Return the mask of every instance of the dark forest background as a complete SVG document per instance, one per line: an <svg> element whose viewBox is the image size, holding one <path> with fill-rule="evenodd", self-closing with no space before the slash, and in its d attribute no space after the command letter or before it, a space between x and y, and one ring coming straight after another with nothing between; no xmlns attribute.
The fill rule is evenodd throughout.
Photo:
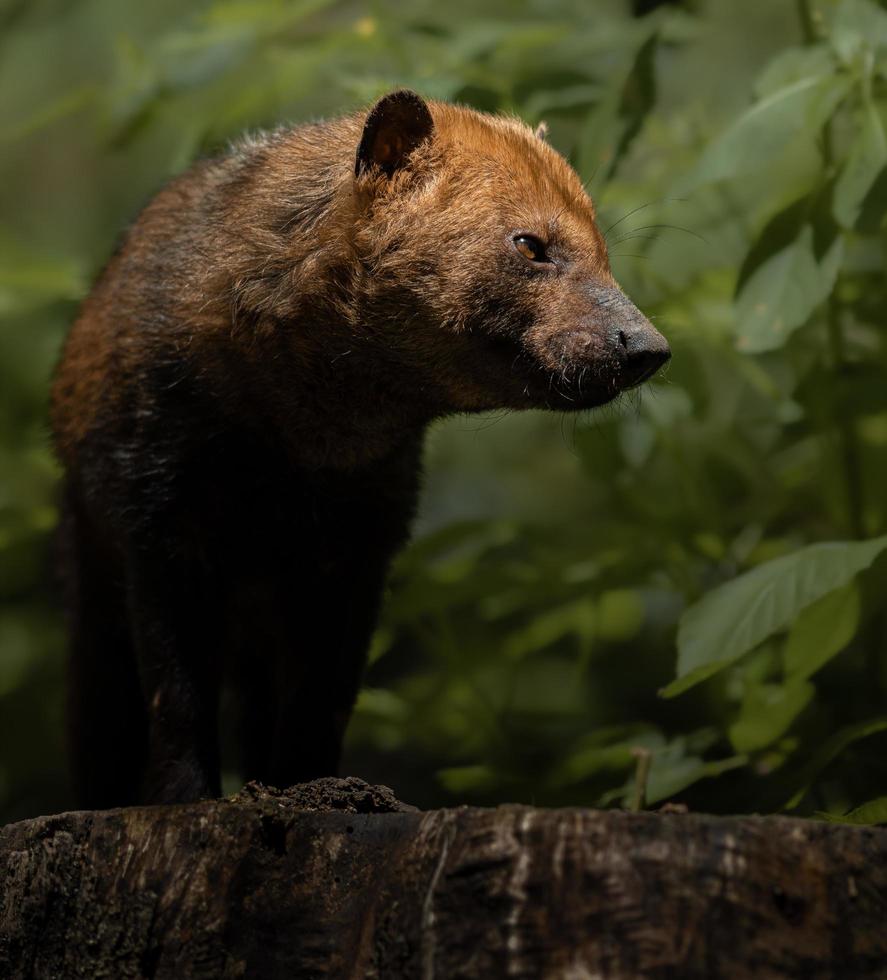
<svg viewBox="0 0 887 980"><path fill-rule="evenodd" d="M874 0L696 0L664 4L610 0L467 0L353 3L330 0L0 0L0 822L69 807L63 748L64 639L50 572L58 471L47 445L47 383L66 328L121 231L164 180L246 130L348 111L397 86L550 125L550 138L590 183L619 280L671 341L674 358L664 377L612 408L574 418L532 413L454 419L431 433L424 498L414 542L396 567L349 740L345 772L392 784L402 798L427 807L460 802L619 805L631 798L638 749L650 752L649 805L673 799L710 812L789 811L862 821L887 820L887 289L884 248L887 207L887 11Z"/></svg>

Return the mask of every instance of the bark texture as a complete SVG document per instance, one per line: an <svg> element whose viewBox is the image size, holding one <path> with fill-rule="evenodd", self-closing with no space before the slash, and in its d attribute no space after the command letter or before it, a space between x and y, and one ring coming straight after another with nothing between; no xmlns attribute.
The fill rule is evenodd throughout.
<svg viewBox="0 0 887 980"><path fill-rule="evenodd" d="M840 978L887 978L887 831L781 818L720 818L696 815L534 809L520 806L419 812L398 802L388 790L349 780L324 780L282 792L252 785L233 798L185 806L70 813L22 822L0 830L0 978L174 978L178 980L230 978L420 978L562 978L566 980Z"/></svg>

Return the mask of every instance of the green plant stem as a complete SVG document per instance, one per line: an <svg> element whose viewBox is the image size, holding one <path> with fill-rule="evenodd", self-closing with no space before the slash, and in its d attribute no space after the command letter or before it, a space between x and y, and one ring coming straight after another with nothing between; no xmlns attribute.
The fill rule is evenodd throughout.
<svg viewBox="0 0 887 980"><path fill-rule="evenodd" d="M846 509L846 523L849 534L854 538L859 539L865 536L863 487L861 472L861 462L857 434L853 419L838 407L835 416L841 455ZM830 359L833 372L838 377L844 374L847 366L845 341L842 324L842 307L834 289L827 302L827 328ZM797 8L804 43L809 46L820 40L820 19L813 6L813 0L797 0ZM834 165L831 119L822 126L821 145L824 170L827 180L831 178Z"/></svg>
<svg viewBox="0 0 887 980"><path fill-rule="evenodd" d="M853 538L860 539L865 537L864 500L860 452L857 431L853 420L838 405L835 415L843 471L848 529ZM883 667L884 645L883 635L885 616L876 615L861 637L865 653L865 665L872 706L875 710L879 707L883 690ZM834 289L827 302L827 329L831 364L835 375L839 377L845 372L847 362L840 301ZM819 41L818 22L811 0L797 0L798 13L805 45L810 45ZM831 120L824 124L822 132L822 153L826 179L831 177L834 166Z"/></svg>
<svg viewBox="0 0 887 980"><path fill-rule="evenodd" d="M845 485L848 530L853 538L860 539L865 537L863 488L862 483L860 455L856 428L852 419L839 409L836 418ZM833 369L837 375L843 374L846 364L840 302L833 296L829 298L827 309L827 321L829 345Z"/></svg>
<svg viewBox="0 0 887 980"><path fill-rule="evenodd" d="M840 448L845 496L847 529L852 537L858 539L865 538L863 489L860 454L856 429L853 419L839 404L834 414ZM846 372L847 365L845 341L842 322L842 306L836 293L840 278L839 276L834 288L828 299L826 314L829 351L832 370L837 378L841 378ZM823 161L827 179L831 176L833 165L831 121L826 121L822 133L822 147Z"/></svg>
<svg viewBox="0 0 887 980"><path fill-rule="evenodd" d="M798 15L801 23L802 34L805 44L812 44L816 42L818 38L812 9L810 0L797 0Z"/></svg>
<svg viewBox="0 0 887 980"><path fill-rule="evenodd" d="M647 786L652 758L652 754L648 748L636 747L630 752L636 758L635 780L632 794L629 804L629 809L633 812L638 812L644 809L646 801Z"/></svg>

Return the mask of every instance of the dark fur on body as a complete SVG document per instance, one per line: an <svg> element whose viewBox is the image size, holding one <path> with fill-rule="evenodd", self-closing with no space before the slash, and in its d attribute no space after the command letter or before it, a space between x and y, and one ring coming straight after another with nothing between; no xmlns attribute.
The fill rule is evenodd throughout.
<svg viewBox="0 0 887 980"><path fill-rule="evenodd" d="M90 295L69 338L53 388L53 428L66 474L62 537L71 636L70 739L78 794L86 807L183 800L220 793L216 709L223 662L229 662L242 709L244 776L281 786L334 772L390 560L406 539L417 496L423 432L431 420L453 412L509 407L587 408L604 402L645 377L668 356L665 343L614 285L590 201L572 170L548 145L520 123L395 93L367 114L271 134L196 166L161 192L140 216ZM514 237L527 232L546 242L545 268L515 251Z"/></svg>

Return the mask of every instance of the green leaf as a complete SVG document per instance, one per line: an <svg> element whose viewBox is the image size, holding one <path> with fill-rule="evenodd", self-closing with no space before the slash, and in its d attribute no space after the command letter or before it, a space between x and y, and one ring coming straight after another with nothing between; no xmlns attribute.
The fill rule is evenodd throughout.
<svg viewBox="0 0 887 980"><path fill-rule="evenodd" d="M636 636L644 622L645 611L643 602L637 591L629 589L606 590L599 598L596 611L596 635L604 641L624 642Z"/></svg>
<svg viewBox="0 0 887 980"><path fill-rule="evenodd" d="M367 657L367 662L370 666L375 663L383 657L390 649L394 641L395 637L394 631L389 627L383 625L377 628L373 635Z"/></svg>
<svg viewBox="0 0 887 980"><path fill-rule="evenodd" d="M615 744L602 746L593 744L576 749L566 758L553 777L552 782L557 786L574 785L604 772L622 772L633 769L634 763L633 749L637 747L638 741L627 740Z"/></svg>
<svg viewBox="0 0 887 980"><path fill-rule="evenodd" d="M656 97L655 72L655 58L659 36L655 32L644 40L624 74L615 76L611 85L602 95L594 110L588 114L583 129L579 151L579 170L590 175L600 171L607 180L615 174L647 116L654 106Z"/></svg>
<svg viewBox="0 0 887 980"><path fill-rule="evenodd" d="M875 3L870 0L843 0L835 15L829 38L832 47L845 64L851 65L864 49L875 50L887 47L887 14Z"/></svg>
<svg viewBox="0 0 887 980"><path fill-rule="evenodd" d="M852 580L845 586L835 590L803 610L791 628L784 653L785 673L793 678L808 678L846 647L855 634L859 623L860 609L859 589Z"/></svg>
<svg viewBox="0 0 887 980"><path fill-rule="evenodd" d="M500 778L494 770L484 765L471 765L467 766L453 767L438 770L437 775L439 782L450 792L457 793L486 791L495 788Z"/></svg>
<svg viewBox="0 0 887 980"><path fill-rule="evenodd" d="M0 134L0 142L12 142L30 137L41 130L82 111L96 103L99 91L98 87L92 84L83 84L69 91L43 106L29 117L15 123Z"/></svg>
<svg viewBox="0 0 887 980"><path fill-rule="evenodd" d="M887 824L887 796L883 796L865 803L843 815L838 815L827 813L816 813L820 817L828 822L858 825L872 825Z"/></svg>
<svg viewBox="0 0 887 980"><path fill-rule="evenodd" d="M827 44L823 43L809 46L788 48L774 56L758 79L755 85L755 94L760 99L770 96L798 82L806 79L819 77L824 78L832 74L836 67L834 56Z"/></svg>
<svg viewBox="0 0 887 980"><path fill-rule="evenodd" d="M575 635L585 647L593 641L597 616L594 602L589 598L584 597L575 601L564 604L538 615L518 632L512 635L505 643L504 654L511 659L520 659L526 655L543 649L569 635Z"/></svg>
<svg viewBox="0 0 887 980"><path fill-rule="evenodd" d="M697 672L698 681L727 666L758 645L773 633L789 626L802 610L827 594L845 585L859 572L868 567L887 546L887 536L862 542L828 542L815 544L761 565L712 590L682 615L678 630L678 678L689 678L690 673Z"/></svg>
<svg viewBox="0 0 887 980"><path fill-rule="evenodd" d="M656 100L656 86L655 63L659 39L657 33L653 33L640 48L622 90L619 110L624 126L609 174L613 175L621 160L625 157L647 116L654 107Z"/></svg>
<svg viewBox="0 0 887 980"><path fill-rule="evenodd" d="M745 753L757 751L773 743L787 731L796 718L809 703L815 692L814 685L802 679L783 684L760 684L750 685L744 698L739 718L729 729L729 737L735 750Z"/></svg>
<svg viewBox="0 0 887 980"><path fill-rule="evenodd" d="M811 206L811 198L806 194L792 202L772 216L763 227L754 243L743 259L737 279L736 295L739 295L754 272L772 257L784 249L792 245L810 218Z"/></svg>
<svg viewBox="0 0 887 980"><path fill-rule="evenodd" d="M809 787L822 770L838 757L853 743L877 734L887 731L887 717L880 717L847 726L834 734L817 752L794 781L798 788L782 809L794 809L800 804Z"/></svg>
<svg viewBox="0 0 887 980"><path fill-rule="evenodd" d="M800 138L814 140L824 122L829 118L850 88L850 79L841 76L813 74L776 90L755 104L707 148L699 163L688 179L689 187L695 187L705 183L729 179L760 171L772 166L774 158Z"/></svg>
<svg viewBox="0 0 887 980"><path fill-rule="evenodd" d="M33 667L39 656L39 645L27 619L17 616L13 613L0 617L0 643L2 643L3 656L0 660L0 697L15 689L29 669Z"/></svg>
<svg viewBox="0 0 887 980"><path fill-rule="evenodd" d="M387 689L379 688L363 687L359 693L355 709L358 714L369 715L400 724L404 724L408 715L408 708L404 701L395 693Z"/></svg>
<svg viewBox="0 0 887 980"><path fill-rule="evenodd" d="M812 226L805 225L795 240L759 266L745 284L736 301L737 325L737 347L748 354L777 349L783 345L791 333L803 324L830 293L834 285L843 252L843 239L837 236L820 262L814 255Z"/></svg>
<svg viewBox="0 0 887 980"><path fill-rule="evenodd" d="M557 88L543 89L533 92L522 106L522 116L531 120L543 119L547 113L562 112L573 109L585 109L596 104L600 97L602 86L598 83L589 82Z"/></svg>
<svg viewBox="0 0 887 980"><path fill-rule="evenodd" d="M843 227L852 228L859 218L864 199L887 164L887 141L880 115L872 102L868 101L865 106L862 124L856 134L844 166L835 185L833 204L833 212L836 219Z"/></svg>
<svg viewBox="0 0 887 980"><path fill-rule="evenodd" d="M692 670L685 675L679 677L658 691L659 696L666 699L675 697L694 687L723 670L731 661L726 662L714 661Z"/></svg>
<svg viewBox="0 0 887 980"><path fill-rule="evenodd" d="M734 756L719 760L706 761L694 754L687 754L687 746L684 738L678 737L660 750L653 752L645 793L645 799L648 804L654 804L673 796L701 779L714 777L745 764L747 760L744 756Z"/></svg>
<svg viewBox="0 0 887 980"><path fill-rule="evenodd" d="M87 278L81 263L72 258L56 258L32 254L10 246L0 233L0 316L19 315L60 300L79 300L85 292Z"/></svg>

